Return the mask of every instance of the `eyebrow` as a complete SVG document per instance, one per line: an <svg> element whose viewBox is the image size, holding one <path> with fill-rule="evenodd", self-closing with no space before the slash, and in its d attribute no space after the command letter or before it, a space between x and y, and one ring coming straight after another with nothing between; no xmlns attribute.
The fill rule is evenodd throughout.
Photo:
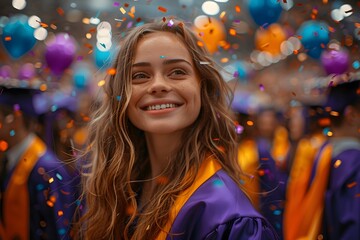
<svg viewBox="0 0 360 240"><path fill-rule="evenodd" d="M168 65L176 63L183 62L187 64L192 67L192 64L184 59L167 59L165 60L164 60L162 64L164 65ZM135 63L131 66L133 67L137 67L150 66L152 65L148 62L137 62L139 63Z"/></svg>

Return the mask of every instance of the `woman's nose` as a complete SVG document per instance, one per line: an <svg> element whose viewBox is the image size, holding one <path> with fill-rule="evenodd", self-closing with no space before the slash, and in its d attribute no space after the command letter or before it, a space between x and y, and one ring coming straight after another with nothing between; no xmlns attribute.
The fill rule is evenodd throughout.
<svg viewBox="0 0 360 240"><path fill-rule="evenodd" d="M153 94L158 93L164 92L168 92L171 90L171 86L168 79L167 78L160 74L156 74L151 81L151 83L148 92Z"/></svg>

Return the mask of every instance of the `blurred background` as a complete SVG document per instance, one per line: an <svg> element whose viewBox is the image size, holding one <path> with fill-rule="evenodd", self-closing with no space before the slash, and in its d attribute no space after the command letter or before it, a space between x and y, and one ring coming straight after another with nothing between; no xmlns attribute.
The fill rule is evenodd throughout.
<svg viewBox="0 0 360 240"><path fill-rule="evenodd" d="M218 64L222 67L225 80L237 88L236 104L246 108L270 103L281 109L287 106L292 99L316 103L322 101L322 88L327 86L333 77L357 71L359 66L360 17L359 13L360 1L302 0L262 0L244 1L218 0L214 1L176 0L132 0L126 1L100 0L2 0L0 4L0 77L30 81L34 77L47 84L45 89L53 88L74 97L79 97L84 93L88 96L96 96L104 83L104 77L110 70L110 64L119 46L119 41L127 28L145 23L156 17L168 17L175 16L194 26L194 30L202 38Z"/></svg>

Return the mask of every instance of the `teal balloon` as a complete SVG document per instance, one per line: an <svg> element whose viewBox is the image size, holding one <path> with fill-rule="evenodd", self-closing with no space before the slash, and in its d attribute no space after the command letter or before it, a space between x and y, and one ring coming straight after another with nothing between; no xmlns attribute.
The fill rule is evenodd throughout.
<svg viewBox="0 0 360 240"><path fill-rule="evenodd" d="M90 77L91 79L91 74L89 70L86 66L77 66L74 71L73 76L73 83L76 88L80 90L86 89L88 85L89 81Z"/></svg>
<svg viewBox="0 0 360 240"><path fill-rule="evenodd" d="M110 50L106 51L101 51L97 48L95 48L94 57L95 65L100 69L105 69L111 66L111 65L113 58L114 53L112 47Z"/></svg>
<svg viewBox="0 0 360 240"><path fill-rule="evenodd" d="M8 53L12 58L17 59L21 57L31 50L34 46L36 44L36 40L34 36L34 30L28 23L28 17L24 15L17 15L10 18L9 22L4 26L3 31L1 38L2 43Z"/></svg>
<svg viewBox="0 0 360 240"><path fill-rule="evenodd" d="M328 29L328 25L324 22L312 20L303 23L300 27L297 32L297 35L301 37L301 42L307 54L311 57L315 59L319 59L323 50L329 42L330 40L330 34Z"/></svg>
<svg viewBox="0 0 360 240"><path fill-rule="evenodd" d="M249 12L252 18L255 22L257 25L265 27L269 25L278 21L281 15L283 9L279 1L280 0L248 0L248 4L247 2Z"/></svg>

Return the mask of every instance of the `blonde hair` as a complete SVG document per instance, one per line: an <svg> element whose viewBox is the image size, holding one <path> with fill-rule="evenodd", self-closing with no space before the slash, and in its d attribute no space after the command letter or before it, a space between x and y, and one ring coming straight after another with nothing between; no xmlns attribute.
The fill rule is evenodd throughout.
<svg viewBox="0 0 360 240"><path fill-rule="evenodd" d="M202 161L210 154L217 158L223 167L234 180L238 181L240 174L236 153L237 149L235 127L230 113L231 91L220 75L218 69L206 49L198 44L199 40L196 36L183 22L171 18L171 22L162 20L148 23L130 30L121 42L121 47L114 64L117 74L109 76L104 87L105 97L99 109L95 112L90 125L90 142L87 153L89 164L85 166L83 181L83 197L86 202L84 212L78 223L76 236L81 239L155 239L168 220L168 212L178 194L191 185ZM162 176L166 178L166 184L158 184L153 197L147 205L140 212L137 203L137 195L141 189L141 178L147 175L150 168L150 164L148 159L144 133L130 122L126 114L126 110L129 103L132 88L131 81L132 63L138 42L146 34L161 31L173 33L184 43L193 59L195 66L201 78L201 98L202 106L197 120L183 133L180 149L171 156Z"/></svg>

